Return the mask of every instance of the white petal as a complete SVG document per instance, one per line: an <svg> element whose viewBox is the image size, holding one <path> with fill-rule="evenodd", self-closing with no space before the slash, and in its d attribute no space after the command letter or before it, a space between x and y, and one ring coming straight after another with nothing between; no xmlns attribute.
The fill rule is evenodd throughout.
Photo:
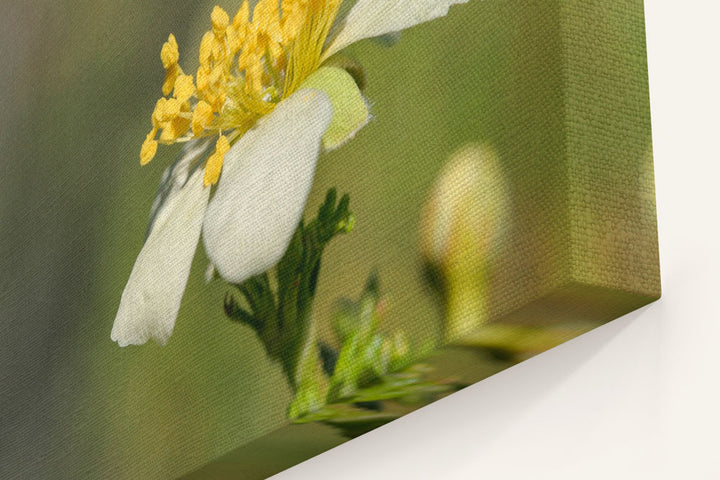
<svg viewBox="0 0 720 480"><path fill-rule="evenodd" d="M233 283L239 283L272 267L282 257L299 222L311 187L322 137L332 118L332 105L327 95L317 90L303 89L279 103L273 112L259 122L255 128L247 133L231 148L226 157L217 191L208 208L203 228L203 236L206 252L222 278Z"/></svg>
<svg viewBox="0 0 720 480"><path fill-rule="evenodd" d="M447 15L450 5L468 2L468 0L357 0L340 27L339 31L327 49L324 58L328 57L357 41L399 31L430 20Z"/></svg>
<svg viewBox="0 0 720 480"><path fill-rule="evenodd" d="M110 337L122 346L143 344L151 338L164 345L171 335L186 285L193 258L201 231L203 217L206 210L210 189L203 186L203 170L197 169L189 176L177 172L173 177L179 181L164 194L160 207L154 208L153 221L144 245L136 261L123 294ZM187 181L181 182L184 177Z"/></svg>
<svg viewBox="0 0 720 480"><path fill-rule="evenodd" d="M193 140L186 143L178 157L173 164L166 169L162 177L155 199L151 208L150 217L148 227L146 234L146 240L155 224L163 222L167 213L166 205L168 200L172 194L177 193L186 183L193 169L199 167L201 158L209 153L212 141L208 139Z"/></svg>

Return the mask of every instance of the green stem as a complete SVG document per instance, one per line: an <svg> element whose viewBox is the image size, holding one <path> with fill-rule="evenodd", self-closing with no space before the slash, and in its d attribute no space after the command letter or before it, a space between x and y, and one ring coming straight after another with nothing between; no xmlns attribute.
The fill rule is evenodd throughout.
<svg viewBox="0 0 720 480"><path fill-rule="evenodd" d="M291 385L293 385L294 397L288 411L289 418L295 419L317 411L325 406L329 381L323 371L317 345L316 330L314 321L308 317L307 322L309 326L306 338L301 350L296 367L292 375Z"/></svg>
<svg viewBox="0 0 720 480"><path fill-rule="evenodd" d="M488 312L486 294L486 275L483 267L477 271L469 271L462 270L454 272L449 272L447 277L448 283L446 301L445 339L447 343L456 343L468 335L477 330L488 322Z"/></svg>
<svg viewBox="0 0 720 480"><path fill-rule="evenodd" d="M297 316L294 320L296 328L292 329L281 344L282 346L278 356L289 384L295 393L297 391L303 376L303 360L309 353L310 345L314 345L316 341L315 329L312 318L310 305L301 312L298 312Z"/></svg>

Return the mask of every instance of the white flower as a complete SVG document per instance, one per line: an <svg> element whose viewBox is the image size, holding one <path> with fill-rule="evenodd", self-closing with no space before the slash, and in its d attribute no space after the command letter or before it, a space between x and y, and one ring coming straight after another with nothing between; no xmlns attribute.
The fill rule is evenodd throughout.
<svg viewBox="0 0 720 480"><path fill-rule="evenodd" d="M341 69L322 67L322 61L356 41L398 31L447 14L450 5L468 0L357 0L343 20L336 17L342 0L283 0L281 15L276 0L260 0L250 21L246 1L231 23L227 14L216 6L212 16L213 30L202 39L196 89L193 78L181 71L176 41L171 35L160 54L167 72L163 94L174 92L172 98L160 100L153 114L153 127L141 150L141 163L151 161L159 143L189 141L178 159L165 173L152 212L147 237L124 290L110 338L122 346L145 343L151 338L164 345L171 335L201 231L205 249L221 278L237 284L272 267L282 257L298 224L313 181L315 166L321 149L335 148L350 138L368 122L367 104L349 75ZM214 153L207 158L208 137L220 133ZM236 55L240 76L230 74ZM210 201L211 184L218 187ZM332 25L336 34L328 37Z"/></svg>

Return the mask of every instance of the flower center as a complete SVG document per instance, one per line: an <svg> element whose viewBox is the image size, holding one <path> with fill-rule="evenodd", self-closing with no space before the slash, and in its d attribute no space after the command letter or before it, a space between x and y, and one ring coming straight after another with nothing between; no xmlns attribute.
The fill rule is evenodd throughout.
<svg viewBox="0 0 720 480"><path fill-rule="evenodd" d="M271 112L277 103L293 93L319 67L325 43L343 0L262 0L258 1L250 19L249 3L245 0L232 20L222 8L215 6L211 14L212 29L203 35L199 50L199 66L195 78L184 73L179 64L179 51L175 37L171 34L161 50L161 60L166 71L162 89L164 97L159 99L152 115L152 128L141 148L141 164L146 165L156 154L158 143L171 144L207 136L218 135L216 150L207 160L204 180L206 187L218 182L224 157L230 145L250 129L259 118Z"/></svg>

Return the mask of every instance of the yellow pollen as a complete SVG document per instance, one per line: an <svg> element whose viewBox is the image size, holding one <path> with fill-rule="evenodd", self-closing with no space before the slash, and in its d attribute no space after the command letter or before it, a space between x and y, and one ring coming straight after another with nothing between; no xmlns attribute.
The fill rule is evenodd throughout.
<svg viewBox="0 0 720 480"><path fill-rule="evenodd" d="M212 60L212 55L213 45L215 40L215 36L210 32L206 32L203 36L200 44L199 51L199 57L200 65L204 66L208 66Z"/></svg>
<svg viewBox="0 0 720 480"><path fill-rule="evenodd" d="M182 117L176 117L164 125L159 140L160 142L168 144L174 143L179 138L185 134L190 128L190 120Z"/></svg>
<svg viewBox="0 0 720 480"><path fill-rule="evenodd" d="M209 85L209 80L208 78L209 74L209 70L203 66L199 66L196 76L196 81L197 89L202 91L207 89Z"/></svg>
<svg viewBox="0 0 720 480"><path fill-rule="evenodd" d="M244 0L240 8L233 19L232 26L240 33L249 23L249 5L248 0Z"/></svg>
<svg viewBox="0 0 720 480"><path fill-rule="evenodd" d="M161 53L161 60L165 69L169 69L177 63L179 59L179 52L178 45L175 38L173 34L170 34L167 42L162 46Z"/></svg>
<svg viewBox="0 0 720 480"><path fill-rule="evenodd" d="M242 39L240 33L230 24L225 31L227 48L229 51L230 56L232 56L241 48L242 44Z"/></svg>
<svg viewBox="0 0 720 480"><path fill-rule="evenodd" d="M212 107L206 101L199 101L193 113L192 120L192 131L194 136L199 136L203 131L213 120L214 116Z"/></svg>
<svg viewBox="0 0 720 480"><path fill-rule="evenodd" d="M231 146L228 137L234 141L243 136L261 117L270 113L278 102L290 95L319 67L327 37L343 0L259 0L251 13L248 0L244 0L231 20L227 12L217 5L210 14L211 29L202 36L198 53L199 65L193 82L193 76L184 73L179 63L180 56L177 41L172 33L162 47L160 57L166 72L162 87L163 97L157 102L151 118L153 127L141 147L141 163L146 165L155 155L158 143L168 144L216 135L220 132L227 132L229 136L219 134L215 151L206 162L204 183L208 186L217 183L222 169L224 156Z"/></svg>
<svg viewBox="0 0 720 480"><path fill-rule="evenodd" d="M165 106L167 102L167 98L161 97L157 102L154 111L152 115L152 120L154 128L158 128L165 118Z"/></svg>
<svg viewBox="0 0 720 480"><path fill-rule="evenodd" d="M212 11L211 16L212 27L216 34L221 35L229 25L229 17L227 13L219 6L215 6Z"/></svg>
<svg viewBox="0 0 720 480"><path fill-rule="evenodd" d="M157 102L153 116L154 121L159 124L173 120L180 113L181 105L177 99L173 98L168 99L162 98Z"/></svg>
<svg viewBox="0 0 720 480"><path fill-rule="evenodd" d="M174 95L177 100L182 103L186 102L194 95L195 91L195 87L193 83L193 78L189 75L179 75L175 81L174 86Z"/></svg>
<svg viewBox="0 0 720 480"><path fill-rule="evenodd" d="M156 129L153 129L147 136L141 147L140 155L141 165L146 165L153 159L156 154L158 146L158 142L153 138L156 134Z"/></svg>
<svg viewBox="0 0 720 480"><path fill-rule="evenodd" d="M176 64L170 67L167 71L166 69L166 74L165 79L163 83L162 88L163 95L169 95L172 90L174 86L175 81L182 72L178 64Z"/></svg>
<svg viewBox="0 0 720 480"><path fill-rule="evenodd" d="M216 142L216 151L208 158L205 170L204 179L204 185L207 186L213 185L217 183L219 179L225 155L230 148L229 140L223 135L221 135Z"/></svg>

